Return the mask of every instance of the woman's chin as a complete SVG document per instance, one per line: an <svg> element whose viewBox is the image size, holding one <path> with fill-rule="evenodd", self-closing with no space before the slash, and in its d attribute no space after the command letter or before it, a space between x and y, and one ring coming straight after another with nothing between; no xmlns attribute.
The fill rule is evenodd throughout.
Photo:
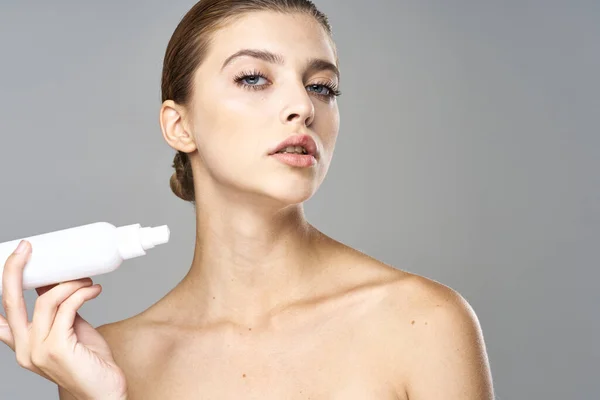
<svg viewBox="0 0 600 400"><path fill-rule="evenodd" d="M286 185L282 185L279 187L273 188L269 188L267 194L272 198L285 205L289 205L298 204L306 201L312 197L314 193L314 189L311 185L306 184L302 185L298 185L294 186Z"/></svg>

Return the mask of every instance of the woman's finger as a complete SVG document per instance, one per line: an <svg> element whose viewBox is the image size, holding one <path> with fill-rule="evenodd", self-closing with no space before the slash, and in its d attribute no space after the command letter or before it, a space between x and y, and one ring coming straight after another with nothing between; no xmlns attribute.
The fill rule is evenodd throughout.
<svg viewBox="0 0 600 400"><path fill-rule="evenodd" d="M66 332L73 327L76 315L78 310L85 302L98 296L102 289L98 283L92 286L80 288L67 299L60 304L51 331L51 335L54 333L60 336L64 336L64 332Z"/></svg>
<svg viewBox="0 0 600 400"><path fill-rule="evenodd" d="M23 278L23 271L30 255L31 248L29 242L25 241L21 241L17 249L10 255L6 261L3 273L2 282L2 303L6 313L6 318L13 336L14 346L17 350L22 346L27 353L28 339L28 319L26 305L23 294L22 282Z"/></svg>
<svg viewBox="0 0 600 400"><path fill-rule="evenodd" d="M40 290L43 294L36 299L32 318L30 342L32 349L42 344L48 335L52 327L59 305L67 299L80 288L92 285L92 279L88 278L82 278L82 279L65 282L55 286L50 290L44 291Z"/></svg>
<svg viewBox="0 0 600 400"><path fill-rule="evenodd" d="M10 348L15 352L15 347L13 335L7 320L4 316L0 315L0 341L6 344ZM38 295L42 295L49 290L58 285L59 284L53 284L49 285L35 289Z"/></svg>
<svg viewBox="0 0 600 400"><path fill-rule="evenodd" d="M13 336L7 321L1 314L0 317L0 341L4 343L10 347L14 352L15 349Z"/></svg>
<svg viewBox="0 0 600 400"><path fill-rule="evenodd" d="M39 297L45 293L58 285L59 283L55 284L53 284L36 288L35 289Z"/></svg>

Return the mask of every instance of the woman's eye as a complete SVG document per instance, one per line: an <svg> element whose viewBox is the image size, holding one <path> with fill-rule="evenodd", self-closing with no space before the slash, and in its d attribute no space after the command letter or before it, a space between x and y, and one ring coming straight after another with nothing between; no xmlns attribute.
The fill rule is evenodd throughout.
<svg viewBox="0 0 600 400"><path fill-rule="evenodd" d="M312 84L314 85L309 85L308 88L309 90L314 92L317 94L326 96L330 95L330 89L323 85L317 84Z"/></svg>
<svg viewBox="0 0 600 400"><path fill-rule="evenodd" d="M254 86L259 84L259 81L260 83L262 78L263 82L262 84L264 84L266 81L267 80L263 77L256 75L248 75L242 79L242 83L243 82L248 85Z"/></svg>

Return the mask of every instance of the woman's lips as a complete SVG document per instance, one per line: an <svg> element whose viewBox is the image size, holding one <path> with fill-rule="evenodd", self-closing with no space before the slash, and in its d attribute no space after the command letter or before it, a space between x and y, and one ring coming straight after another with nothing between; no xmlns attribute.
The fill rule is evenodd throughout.
<svg viewBox="0 0 600 400"><path fill-rule="evenodd" d="M286 153L275 153L270 156L275 157L279 161L291 166L296 167L300 167L304 168L311 167L316 164L317 160L313 155L308 154Z"/></svg>

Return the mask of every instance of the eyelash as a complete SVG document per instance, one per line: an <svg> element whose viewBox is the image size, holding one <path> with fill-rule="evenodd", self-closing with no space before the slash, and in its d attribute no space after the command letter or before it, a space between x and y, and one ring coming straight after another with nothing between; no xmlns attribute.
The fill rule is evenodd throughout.
<svg viewBox="0 0 600 400"><path fill-rule="evenodd" d="M243 82L245 78L254 77L268 79L264 74L256 70L251 71L243 72L235 76L234 81L237 85L245 89L250 90L263 90L267 85L250 85ZM339 90L337 85L333 82L329 81L319 83L315 83L307 86L322 86L329 90L329 94L328 95L316 93L312 93L318 96L330 99L341 95L341 91Z"/></svg>

